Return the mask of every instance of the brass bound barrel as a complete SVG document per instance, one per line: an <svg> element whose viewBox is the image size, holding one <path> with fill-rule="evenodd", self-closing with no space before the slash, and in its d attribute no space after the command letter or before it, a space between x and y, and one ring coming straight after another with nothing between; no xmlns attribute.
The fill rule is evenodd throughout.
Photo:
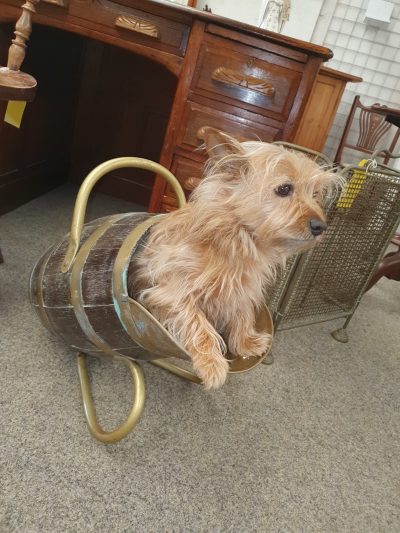
<svg viewBox="0 0 400 533"><path fill-rule="evenodd" d="M130 260L151 224L158 218L146 213L129 213L99 219L84 226L81 236L81 246L70 269L63 273L61 269L69 243L69 235L53 247L39 260L32 272L30 287L31 301L43 324L51 331L57 334L74 349L92 355L101 355L124 356L133 359L153 359L165 357L187 357L184 351L174 342L172 338L145 309L127 295L126 278Z"/></svg>
<svg viewBox="0 0 400 533"><path fill-rule="evenodd" d="M169 358L190 359L188 353L146 309L128 295L127 280L129 266L135 253L145 241L148 232L153 224L165 215L154 215L147 213L125 213L102 218L84 225L85 211L89 195L93 187L101 177L112 170L125 167L137 167L147 169L162 175L174 189L180 206L185 205L185 196L175 177L161 165L138 158L126 157L108 161L97 167L89 174L80 188L75 206L70 233L59 243L51 247L39 260L33 269L30 280L30 300L43 324L80 354L79 369L86 415L90 430L95 437L104 442L114 442L125 436L136 423L143 407L144 395L144 381L136 360L150 360L174 373L198 383L199 379L191 372L164 359ZM91 398L85 359L82 353L97 356L109 356L120 359L129 365L137 389L141 391L131 414L131 420L113 432L104 432L97 423ZM243 372L259 364L266 357L245 359L228 355L230 362L230 372ZM257 327L272 334L272 319L266 307L259 315Z"/></svg>

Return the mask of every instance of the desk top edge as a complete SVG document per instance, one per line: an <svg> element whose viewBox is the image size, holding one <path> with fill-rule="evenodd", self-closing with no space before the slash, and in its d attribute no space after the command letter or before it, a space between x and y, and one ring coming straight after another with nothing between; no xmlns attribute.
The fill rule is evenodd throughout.
<svg viewBox="0 0 400 533"><path fill-rule="evenodd" d="M331 50L325 47L270 31L238 21L210 13L201 11L191 7L183 6L164 0L113 0L122 7L130 7L168 18L177 20L186 24L193 25L195 21L201 21L206 24L213 24L221 26L231 30L235 30L252 37L257 37L275 44L282 45L303 53L321 58L325 62L332 58L333 54ZM12 4L0 0L0 5L12 6ZM0 17L0 19L7 20L8 17ZM60 9L57 5L55 9Z"/></svg>

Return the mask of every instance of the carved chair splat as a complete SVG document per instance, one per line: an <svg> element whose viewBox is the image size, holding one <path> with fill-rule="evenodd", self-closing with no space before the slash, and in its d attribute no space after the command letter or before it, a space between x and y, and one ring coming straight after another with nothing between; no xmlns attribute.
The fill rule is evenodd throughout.
<svg viewBox="0 0 400 533"><path fill-rule="evenodd" d="M378 144L393 126L387 119L386 106L378 104L371 106L364 106L360 100L360 95L356 95L353 102L339 145L335 158L336 164L343 164L343 149L348 148L366 154L372 154L376 149ZM393 152L396 146L400 133L400 128L396 127L396 130L388 148L388 152ZM353 143L351 139L351 127L355 122L358 126L358 139ZM386 155L384 162L386 165L389 159ZM359 112L357 117L356 115L357 109Z"/></svg>

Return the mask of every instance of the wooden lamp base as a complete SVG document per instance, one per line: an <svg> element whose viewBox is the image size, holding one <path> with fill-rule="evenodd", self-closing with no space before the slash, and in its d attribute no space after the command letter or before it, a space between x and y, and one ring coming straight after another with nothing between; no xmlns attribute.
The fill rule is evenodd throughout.
<svg viewBox="0 0 400 533"><path fill-rule="evenodd" d="M0 101L7 101L11 100L24 101L32 101L35 96L37 81L30 75L20 71L21 66L25 56L26 42L29 38L32 30L32 15L35 14L35 5L41 0L27 0L22 6L22 13L15 26L15 36L9 50L7 66L0 66Z"/></svg>
<svg viewBox="0 0 400 533"><path fill-rule="evenodd" d="M35 96L37 84L36 80L30 75L21 71L15 71L5 67L0 67L0 101L16 100L17 101L32 101Z"/></svg>

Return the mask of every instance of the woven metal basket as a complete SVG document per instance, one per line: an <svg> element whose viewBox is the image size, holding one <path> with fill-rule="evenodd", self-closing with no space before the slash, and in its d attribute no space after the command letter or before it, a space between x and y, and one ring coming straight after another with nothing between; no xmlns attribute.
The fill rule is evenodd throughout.
<svg viewBox="0 0 400 533"><path fill-rule="evenodd" d="M336 339L343 342L348 341L345 328L357 307L375 270L400 222L400 172L377 164L372 159L363 166L349 166L339 170L345 179L345 184L340 195L330 206L327 213L328 227L324 240L315 249L290 259L286 267L267 297L268 306L273 314L276 330L287 329L340 318L347 318L345 326L332 334Z"/></svg>

